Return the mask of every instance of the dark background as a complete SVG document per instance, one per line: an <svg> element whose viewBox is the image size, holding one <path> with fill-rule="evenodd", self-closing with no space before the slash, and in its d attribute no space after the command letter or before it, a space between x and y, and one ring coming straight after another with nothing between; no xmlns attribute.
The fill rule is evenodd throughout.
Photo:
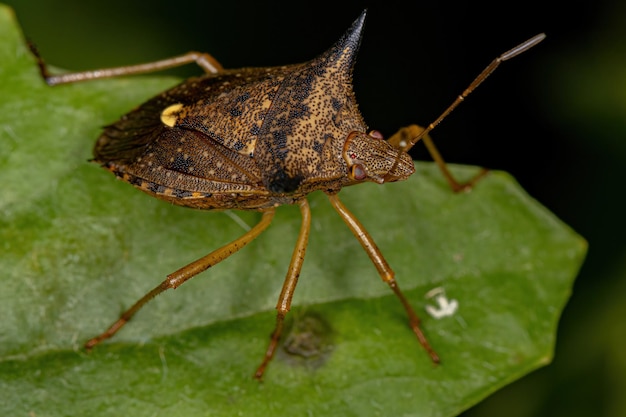
<svg viewBox="0 0 626 417"><path fill-rule="evenodd" d="M505 170L513 174L527 191L589 241L590 251L560 325L554 363L507 387L469 411L465 416L626 416L626 334L624 297L626 293L626 254L623 192L626 155L626 3L615 0L555 2L543 1L509 1L479 6L476 2L378 1L313 2L114 0L108 2L85 0L4 0L13 7L26 35L33 39L48 62L64 69L79 70L146 62L194 50L210 52L226 67L281 65L308 60L329 47L366 6L369 10L364 37L355 72L355 92L368 125L390 136L399 127L412 123L429 124L495 56L542 31L548 39L528 52L504 64L432 134L447 161ZM174 73L184 76L200 73L198 68L189 66ZM429 159L420 145L414 155L416 159Z"/></svg>

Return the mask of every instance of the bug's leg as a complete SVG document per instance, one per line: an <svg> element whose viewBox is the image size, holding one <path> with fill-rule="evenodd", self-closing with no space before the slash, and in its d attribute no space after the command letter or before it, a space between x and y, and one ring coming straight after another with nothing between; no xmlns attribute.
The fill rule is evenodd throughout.
<svg viewBox="0 0 626 417"><path fill-rule="evenodd" d="M448 168L446 163L431 138L428 134L424 134L421 138L428 151L447 181L451 188L455 192L466 191L470 189L482 178L488 173L488 169L482 168L475 176L464 182L459 182L452 174ZM403 148L411 139L419 136L424 131L423 127L416 125L412 125L402 128L388 139L389 143L398 148Z"/></svg>
<svg viewBox="0 0 626 417"><path fill-rule="evenodd" d="M84 346L88 350L103 341L115 335L146 303L159 294L169 289L174 289L193 277L220 262L241 249L257 237L270 225L276 209L272 208L265 211L260 221L251 229L239 238L201 258L191 263L168 275L166 279L159 285L145 295L121 315L119 319L115 322L103 333L87 341Z"/></svg>
<svg viewBox="0 0 626 417"><path fill-rule="evenodd" d="M304 259L309 237L311 216L308 201L302 198L299 203L302 220L300 231L298 237L291 259L289 267L276 307L277 311L276 324L274 330L271 335L271 339L261 364L257 369L254 375L256 379L261 380L266 368L274 355L282 332L285 316L290 309L293 296L301 270Z"/></svg>
<svg viewBox="0 0 626 417"><path fill-rule="evenodd" d="M427 352L434 363L440 363L440 358L430 345L426 337L420 327L420 320L412 307L400 289L395 279L395 274L384 258L377 246L369 234L358 220L346 207L339 199L336 194L329 194L328 197L332 205L359 241L375 266L384 282L388 284L403 306L408 316L410 326L417 338L419 342Z"/></svg>
<svg viewBox="0 0 626 417"><path fill-rule="evenodd" d="M209 54L192 51L185 54L153 62L134 65L77 72L55 75L51 75L45 62L32 42L27 43L37 61L42 76L48 85L54 86L55 85L79 82L97 79L110 78L119 76L132 75L159 71L192 63L196 63L199 66L207 73L216 73L223 70L221 64L213 57Z"/></svg>

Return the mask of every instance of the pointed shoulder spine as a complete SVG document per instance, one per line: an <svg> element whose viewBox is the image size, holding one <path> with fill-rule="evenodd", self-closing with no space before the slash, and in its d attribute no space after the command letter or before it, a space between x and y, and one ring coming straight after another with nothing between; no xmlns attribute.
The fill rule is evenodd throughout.
<svg viewBox="0 0 626 417"><path fill-rule="evenodd" d="M320 62L326 61L328 66L333 66L338 65L344 68L344 73L349 74L354 66L356 60L356 56L361 42L365 19L367 14L367 9L365 9L349 28L335 44L318 58Z"/></svg>

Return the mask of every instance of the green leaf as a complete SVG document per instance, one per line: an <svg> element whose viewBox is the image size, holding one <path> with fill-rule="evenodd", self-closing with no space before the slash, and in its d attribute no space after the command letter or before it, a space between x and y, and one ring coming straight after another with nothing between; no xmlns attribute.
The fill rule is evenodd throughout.
<svg viewBox="0 0 626 417"><path fill-rule="evenodd" d="M521 190L507 173L493 171L470 193L453 195L435 165L418 162L416 174L406 182L384 185L366 184L341 191L341 197L370 232L397 274L398 282L422 317L424 330L443 361L435 367L408 329L402 306L378 276L368 257L320 192L311 194L313 217L311 239L289 322L288 343L313 337L313 357L305 357L307 345L292 345L291 353L281 347L262 384L252 379L274 324L274 308L299 228L299 211L294 206L281 207L271 227L248 247L176 290L167 292L148 304L117 336L86 354L81 347L85 340L104 330L128 306L164 279L165 275L237 237L258 220L259 213L194 211L157 201L125 184L88 160L101 127L176 81L170 78L136 77L54 87L45 86L8 7L0 6L0 280L0 415L75 416L317 415L366 416L372 415L451 416L459 413L506 384L551 361L558 320L586 251L586 242ZM437 318L427 314L424 307L437 304L425 294L438 287L460 304L454 316ZM471 177L476 167L452 167L459 177Z"/></svg>

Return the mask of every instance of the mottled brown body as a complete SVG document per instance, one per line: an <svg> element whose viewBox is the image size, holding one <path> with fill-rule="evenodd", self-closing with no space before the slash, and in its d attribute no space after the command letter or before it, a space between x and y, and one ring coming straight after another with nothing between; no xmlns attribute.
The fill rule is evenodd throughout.
<svg viewBox="0 0 626 417"><path fill-rule="evenodd" d="M190 79L148 101L105 129L94 148L95 161L144 192L177 205L214 210L230 209L257 210L263 213L258 223L242 236L168 275L164 281L141 298L104 332L85 343L87 350L114 335L152 298L168 289L175 288L238 251L261 234L271 224L277 205L298 204L302 217L302 223L278 301L276 324L267 350L254 376L261 379L279 344L285 316L289 310L308 244L311 216L306 196L315 189L325 192L331 204L365 250L383 280L395 294L406 311L411 329L434 363L440 360L421 330L418 316L399 288L393 271L367 231L336 195L343 187L367 181L383 183L406 179L415 171L408 152L419 140L423 141L454 191L468 189L486 170L467 183L459 184L452 176L427 133L437 125L501 63L525 51L544 39L542 33L497 57L436 120L424 129L414 125L402 129L386 142L378 131L366 132L366 126L357 108L352 87L352 73L365 19L364 11L341 39L326 52L306 63L279 67L226 70L210 55L195 52L152 63L51 76L35 50L42 76L51 85L149 72L195 62L208 74Z"/></svg>
<svg viewBox="0 0 626 417"><path fill-rule="evenodd" d="M279 67L227 70L190 79L150 100L105 129L95 146L95 160L123 179L156 197L181 205L205 209L262 209L284 204L292 204L316 189L335 194L344 186L367 180L381 181L382 176L387 175L387 181L407 178L414 170L411 158L381 139L368 136L352 90L352 71L363 28L363 15L331 49L307 63ZM365 175L351 176L351 167L356 164L362 165ZM168 124L164 123L162 114L167 109Z"/></svg>

